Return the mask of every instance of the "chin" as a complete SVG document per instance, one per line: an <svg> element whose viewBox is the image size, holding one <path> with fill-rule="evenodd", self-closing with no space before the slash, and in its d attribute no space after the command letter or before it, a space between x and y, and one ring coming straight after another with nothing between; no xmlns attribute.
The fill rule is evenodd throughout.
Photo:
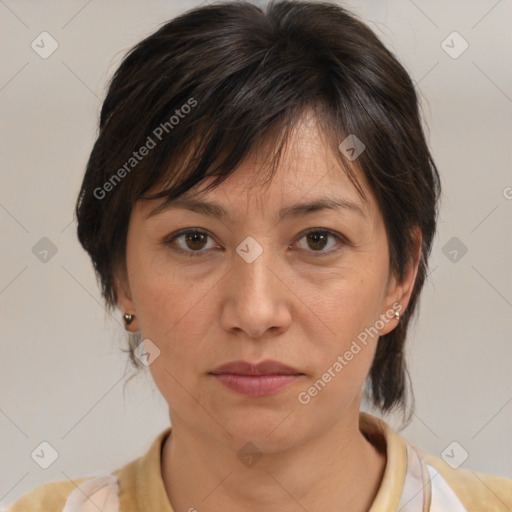
<svg viewBox="0 0 512 512"><path fill-rule="evenodd" d="M292 446L301 440L301 431L294 415L288 408L278 411L260 411L256 410L248 411L241 410L237 413L226 413L224 422L219 416L218 421L226 428L219 430L222 437L222 442L228 444L232 449L237 450L248 443L255 445L261 452L268 453L277 452ZM226 431L232 434L232 438Z"/></svg>

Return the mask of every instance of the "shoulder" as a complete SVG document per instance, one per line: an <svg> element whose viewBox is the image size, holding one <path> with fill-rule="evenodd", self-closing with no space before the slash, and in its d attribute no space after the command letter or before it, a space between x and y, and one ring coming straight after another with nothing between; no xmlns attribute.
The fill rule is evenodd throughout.
<svg viewBox="0 0 512 512"><path fill-rule="evenodd" d="M48 482L40 485L36 487L31 491L21 497L8 507L4 512L61 512L70 494L80 485L93 477L83 477L72 481L68 480Z"/></svg>
<svg viewBox="0 0 512 512"><path fill-rule="evenodd" d="M480 512L484 510L491 510L494 512L509 512L512 508L512 480L507 478L495 475L483 473L464 468L460 468L454 469L441 458L424 454L423 457L427 463L435 469L443 478L469 512Z"/></svg>
<svg viewBox="0 0 512 512"><path fill-rule="evenodd" d="M143 489L142 494L145 495L146 489L151 487L160 480L158 492L165 497L165 491L160 476L160 456L162 443L171 431L171 427L166 427L154 440L146 454L129 462L117 470L96 476L81 477L70 480L55 481L42 484L20 498L0 512L69 512L73 510L79 510L89 498L95 497L95 502L103 504L102 512L115 511L128 507L133 510L133 506L137 501L137 489ZM83 510L90 510L86 506Z"/></svg>

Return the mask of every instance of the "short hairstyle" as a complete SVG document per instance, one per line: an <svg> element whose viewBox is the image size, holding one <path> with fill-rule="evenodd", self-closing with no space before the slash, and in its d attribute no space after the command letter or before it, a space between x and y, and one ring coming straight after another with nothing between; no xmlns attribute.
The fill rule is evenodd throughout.
<svg viewBox="0 0 512 512"><path fill-rule="evenodd" d="M112 310L118 302L112 280L117 273L126 271L126 238L131 209L137 200L165 198L165 204L185 193L209 175L217 177L206 190L215 188L234 172L243 160L270 142L274 151L268 177L272 179L290 132L308 109L314 111L322 136L361 195L365 196L349 165L358 164L377 200L384 221L388 240L390 271L400 279L414 252L413 228L420 228L422 239L419 268L410 301L396 328L380 338L366 383L369 400L383 412L406 408L408 375L404 351L407 330L427 274L427 262L435 233L440 191L439 177L423 131L417 94L407 71L369 28L343 7L330 2L273 1L264 10L248 2L224 2L192 9L168 22L129 51L112 78L101 111L98 136L90 155L76 206L78 240L91 257L108 309ZM355 162L337 148L351 134L366 146ZM131 362L137 367L143 366L133 355L141 336L137 335L129 340ZM162 190L157 194L147 194L156 186Z"/></svg>

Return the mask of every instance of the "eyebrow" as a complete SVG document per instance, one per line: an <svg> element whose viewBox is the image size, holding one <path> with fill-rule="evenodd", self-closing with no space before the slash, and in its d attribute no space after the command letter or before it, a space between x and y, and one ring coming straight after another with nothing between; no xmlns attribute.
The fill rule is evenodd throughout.
<svg viewBox="0 0 512 512"><path fill-rule="evenodd" d="M367 216L360 205L345 199L324 197L307 202L295 204L290 206L284 207L280 210L278 215L280 221L289 218L295 218L305 216L312 213L324 210L343 210L357 214L363 217ZM229 212L219 203L190 197L183 196L174 200L167 204L163 203L150 211L146 218L149 218L165 211L172 209L183 209L220 219L227 222L232 222L232 217Z"/></svg>

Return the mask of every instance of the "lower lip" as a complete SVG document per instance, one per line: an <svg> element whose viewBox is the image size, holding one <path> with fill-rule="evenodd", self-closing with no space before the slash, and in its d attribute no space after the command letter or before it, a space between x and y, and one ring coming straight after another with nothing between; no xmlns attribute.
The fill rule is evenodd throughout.
<svg viewBox="0 0 512 512"><path fill-rule="evenodd" d="M260 397L272 395L284 389L289 385L298 379L301 375L285 375L281 374L269 375L259 375L253 376L229 374L213 374L217 380L229 388L241 394L253 397Z"/></svg>

